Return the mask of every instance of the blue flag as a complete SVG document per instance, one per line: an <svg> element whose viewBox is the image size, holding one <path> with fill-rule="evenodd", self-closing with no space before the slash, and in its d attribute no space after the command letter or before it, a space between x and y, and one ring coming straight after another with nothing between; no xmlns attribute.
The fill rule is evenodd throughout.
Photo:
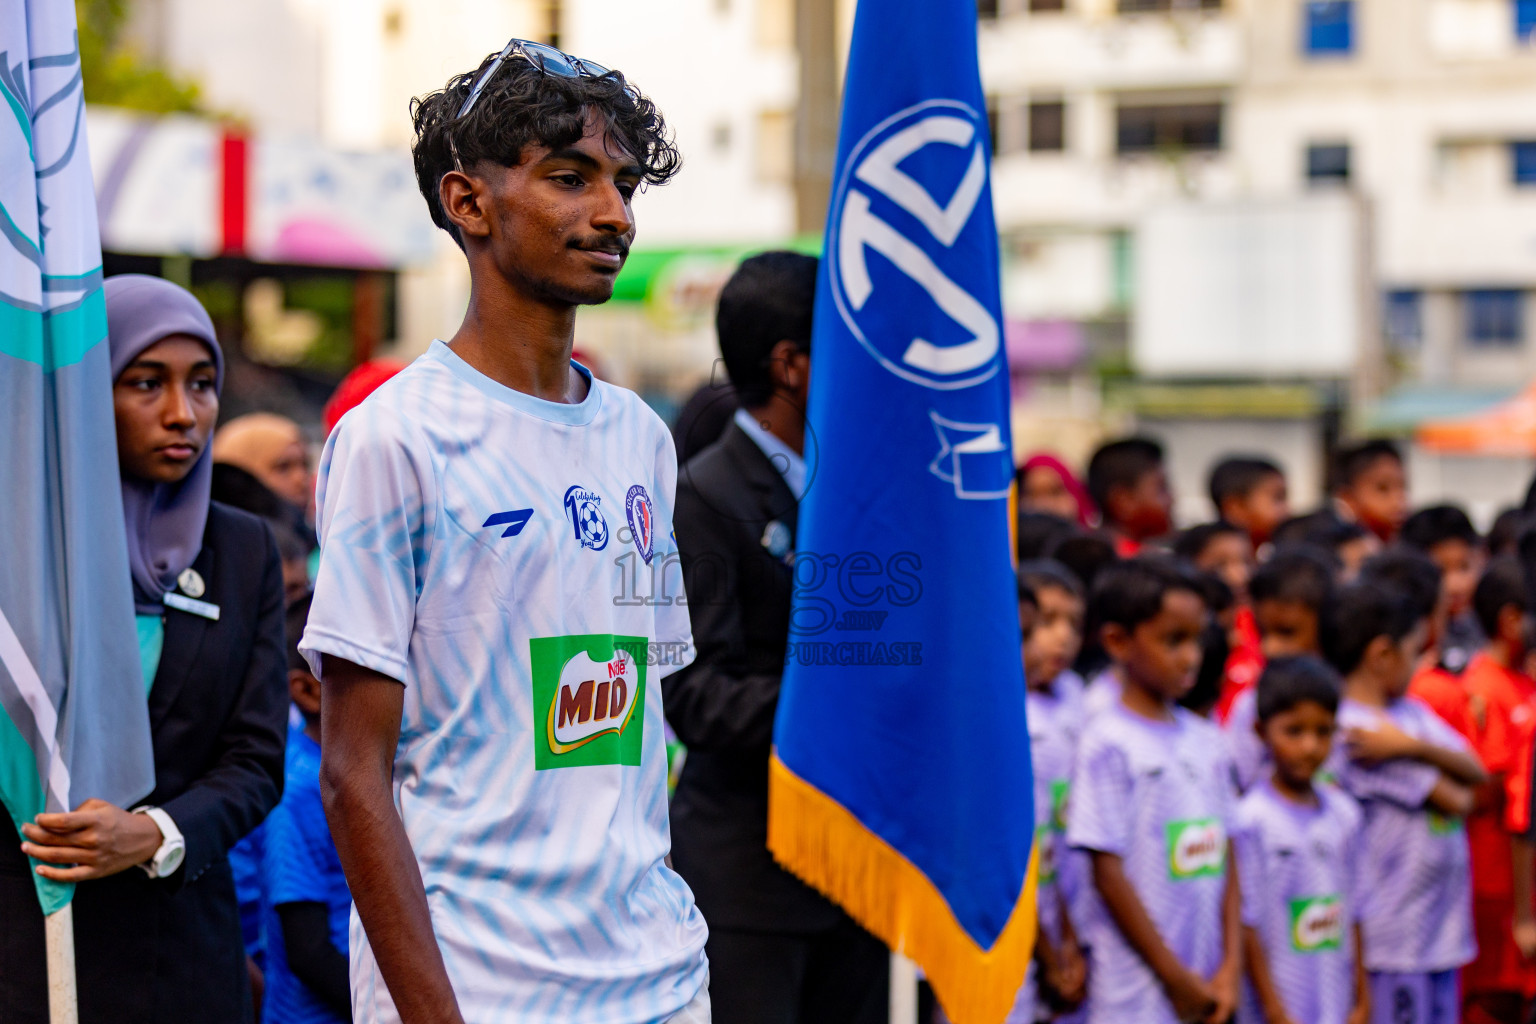
<svg viewBox="0 0 1536 1024"><path fill-rule="evenodd" d="M17 828L43 811L69 810L93 796L127 807L154 788L147 703L137 650L117 459L96 205L85 137L84 103L74 5L70 0L9 0L0 6L0 295L0 403L8 424L0 456L5 495L0 507L0 761L0 798ZM48 914L68 903L73 888L37 878L40 901Z"/></svg>
<svg viewBox="0 0 1536 1024"><path fill-rule="evenodd" d="M791 636L777 719L770 799L769 845L782 864L841 904L869 930L922 965L950 1016L960 1024L999 1022L1007 1013L1024 978L1035 934L1032 784L1009 521L1012 472L1008 377L1002 346L998 243L989 181L990 141L978 63L975 0L886 0L859 4L847 72L836 168L815 312L807 446L814 472L800 509Z"/></svg>

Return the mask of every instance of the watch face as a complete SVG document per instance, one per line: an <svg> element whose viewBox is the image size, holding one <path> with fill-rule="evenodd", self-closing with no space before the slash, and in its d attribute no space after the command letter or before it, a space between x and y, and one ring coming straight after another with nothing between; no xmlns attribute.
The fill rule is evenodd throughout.
<svg viewBox="0 0 1536 1024"><path fill-rule="evenodd" d="M166 851L157 866L157 876L162 878L173 874L180 866L184 858L184 846L177 844Z"/></svg>

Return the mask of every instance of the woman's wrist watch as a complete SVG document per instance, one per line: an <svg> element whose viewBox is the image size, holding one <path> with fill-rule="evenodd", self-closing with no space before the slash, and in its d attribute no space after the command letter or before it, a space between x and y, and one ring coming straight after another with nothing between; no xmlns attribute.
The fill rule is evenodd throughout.
<svg viewBox="0 0 1536 1024"><path fill-rule="evenodd" d="M153 820L159 828L163 838L161 844L149 860L137 865L152 878L164 878L174 873L181 865L185 856L185 839L168 813L157 807L145 805L133 809L132 813L144 814Z"/></svg>

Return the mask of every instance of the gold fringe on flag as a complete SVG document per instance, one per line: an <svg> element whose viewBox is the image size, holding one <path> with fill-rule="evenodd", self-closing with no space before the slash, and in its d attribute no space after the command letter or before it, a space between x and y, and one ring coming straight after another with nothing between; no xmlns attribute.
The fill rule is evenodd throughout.
<svg viewBox="0 0 1536 1024"><path fill-rule="evenodd" d="M989 950L980 948L961 927L942 894L912 862L860 823L848 810L792 772L775 754L770 763L768 847L786 869L839 904L868 931L918 964L924 971L946 1013L957 1024L1002 1024L1015 1001L1033 953L1037 925L1036 902L1038 846L1032 852L1022 891L1005 928Z"/></svg>

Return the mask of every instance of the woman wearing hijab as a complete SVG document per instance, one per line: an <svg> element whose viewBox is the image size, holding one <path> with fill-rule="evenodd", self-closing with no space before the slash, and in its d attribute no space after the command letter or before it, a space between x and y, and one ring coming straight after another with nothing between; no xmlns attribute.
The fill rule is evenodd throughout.
<svg viewBox="0 0 1536 1024"><path fill-rule="evenodd" d="M42 815L22 829L24 843L0 843L0 1020L8 1024L45 1024L48 1020L44 928L30 873L77 884L73 907L81 1024L238 1024L252 1017L239 917L226 851L265 818L280 796L287 708L283 589L278 555L269 530L259 519L209 501L212 464L207 442L218 413L223 358L207 313L187 291L157 278L126 274L105 282L117 438L141 663L152 730L157 787L131 810L91 799L72 812Z"/></svg>
<svg viewBox="0 0 1536 1024"><path fill-rule="evenodd" d="M1041 453L1029 457L1018 471L1018 498L1020 511L1046 513L1091 529L1096 511L1086 489L1068 467L1057 456Z"/></svg>

